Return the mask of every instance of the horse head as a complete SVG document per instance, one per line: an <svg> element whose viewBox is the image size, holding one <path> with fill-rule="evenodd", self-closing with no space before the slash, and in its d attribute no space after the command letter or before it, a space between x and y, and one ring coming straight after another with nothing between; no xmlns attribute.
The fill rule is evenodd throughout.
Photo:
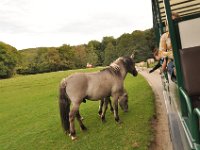
<svg viewBox="0 0 200 150"><path fill-rule="evenodd" d="M124 112L127 112L128 110L128 95L125 91L122 96L119 97L119 104L121 108Z"/></svg>
<svg viewBox="0 0 200 150"><path fill-rule="evenodd" d="M134 57L132 56L128 57L123 57L123 61L127 70L127 72L131 73L133 76L137 76L138 73L135 67Z"/></svg>
<svg viewBox="0 0 200 150"><path fill-rule="evenodd" d="M125 77L127 72L131 73L133 76L137 76L138 73L135 67L134 54L133 54L130 56L120 57L113 62L111 63L109 67L113 69L115 73L119 73L121 70L125 70L125 74L122 74L123 77Z"/></svg>

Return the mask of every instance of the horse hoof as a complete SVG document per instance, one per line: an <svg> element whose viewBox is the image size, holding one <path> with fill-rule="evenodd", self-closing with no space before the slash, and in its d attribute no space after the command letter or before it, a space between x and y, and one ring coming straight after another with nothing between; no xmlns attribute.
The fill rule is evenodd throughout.
<svg viewBox="0 0 200 150"><path fill-rule="evenodd" d="M85 120L83 119L85 118L81 117L81 121Z"/></svg>
<svg viewBox="0 0 200 150"><path fill-rule="evenodd" d="M69 131L65 131L65 133L64 131L65 135L70 135Z"/></svg>
<svg viewBox="0 0 200 150"><path fill-rule="evenodd" d="M85 126L81 126L81 130L83 131L87 131L87 128Z"/></svg>
<svg viewBox="0 0 200 150"><path fill-rule="evenodd" d="M78 140L77 139L77 137L75 136L71 136L72 141Z"/></svg>
<svg viewBox="0 0 200 150"><path fill-rule="evenodd" d="M106 116L101 115L101 119L103 123L106 122L105 117Z"/></svg>
<svg viewBox="0 0 200 150"><path fill-rule="evenodd" d="M69 136L69 138L70 136L73 141L77 139L77 137L76 136L72 136L70 132Z"/></svg>
<svg viewBox="0 0 200 150"><path fill-rule="evenodd" d="M106 122L105 118L100 120L102 120L102 123L106 123Z"/></svg>
<svg viewBox="0 0 200 150"><path fill-rule="evenodd" d="M119 124L123 123L122 122L119 118L115 118L115 121Z"/></svg>
<svg viewBox="0 0 200 150"><path fill-rule="evenodd" d="M101 117L102 113L103 112L98 112L99 117Z"/></svg>
<svg viewBox="0 0 200 150"><path fill-rule="evenodd" d="M120 120L117 121L118 124L122 124L122 121Z"/></svg>

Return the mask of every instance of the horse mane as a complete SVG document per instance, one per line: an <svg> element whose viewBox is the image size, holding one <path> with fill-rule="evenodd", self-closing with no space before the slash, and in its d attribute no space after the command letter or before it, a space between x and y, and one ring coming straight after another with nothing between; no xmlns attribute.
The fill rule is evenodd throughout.
<svg viewBox="0 0 200 150"><path fill-rule="evenodd" d="M121 74L119 70L117 70L111 66L109 66L101 70L100 71L100 72L105 71L106 71L115 76L120 76ZM111 64L114 63L118 65L119 63L123 63L122 62L123 57L119 57L119 58L112 62Z"/></svg>
<svg viewBox="0 0 200 150"><path fill-rule="evenodd" d="M120 71L116 71L115 69L110 66L107 67L99 71L102 72L109 72L111 75L116 76L120 76Z"/></svg>
<svg viewBox="0 0 200 150"><path fill-rule="evenodd" d="M116 76L121 76L121 74L120 70L117 70L114 66L113 68L111 64L115 64L121 66L119 67L124 67L125 71L126 70L132 66L134 62L135 61L131 60L133 59L127 56L123 56L125 57L120 57L118 58L110 64L110 66L103 69L100 71L107 71L111 73L111 74L115 76L118 75Z"/></svg>

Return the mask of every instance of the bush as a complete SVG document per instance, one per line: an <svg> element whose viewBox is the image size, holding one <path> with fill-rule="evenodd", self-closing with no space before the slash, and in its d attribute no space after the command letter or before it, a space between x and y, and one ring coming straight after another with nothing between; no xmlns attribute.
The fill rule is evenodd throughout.
<svg viewBox="0 0 200 150"><path fill-rule="evenodd" d="M19 55L16 48L13 47L9 45L2 42L0 42L0 78L8 78L12 76L15 72L15 68L17 64L19 56Z"/></svg>

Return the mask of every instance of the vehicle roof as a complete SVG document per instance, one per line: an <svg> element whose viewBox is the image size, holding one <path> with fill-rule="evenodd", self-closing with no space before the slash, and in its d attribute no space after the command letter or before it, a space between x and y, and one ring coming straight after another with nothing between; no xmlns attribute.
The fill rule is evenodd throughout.
<svg viewBox="0 0 200 150"><path fill-rule="evenodd" d="M170 0L170 4L172 12L175 12L179 14L181 18L182 17L189 16L191 15L200 14L200 0ZM164 0L155 0L159 5L158 4L159 10L160 8L162 22L164 22L166 17L163 1Z"/></svg>

